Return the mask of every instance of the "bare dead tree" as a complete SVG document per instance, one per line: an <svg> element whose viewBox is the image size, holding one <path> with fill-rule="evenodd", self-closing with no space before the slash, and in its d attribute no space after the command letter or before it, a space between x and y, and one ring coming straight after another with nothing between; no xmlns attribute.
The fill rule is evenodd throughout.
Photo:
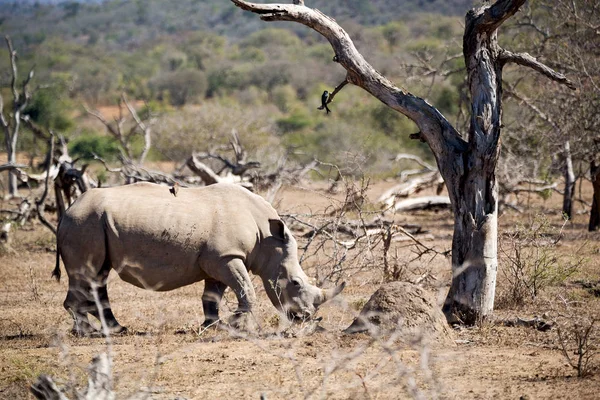
<svg viewBox="0 0 600 400"><path fill-rule="evenodd" d="M35 200L38 217L44 226L51 230L54 235L58 234L55 226L49 222L45 216L45 203L48 193L50 177L51 175L50 170L52 166L52 156L54 153L54 136L51 131L51 136L48 142L49 146L46 168L46 176L44 184L44 190L41 197ZM60 213L59 216L60 219Z"/></svg>
<svg viewBox="0 0 600 400"><path fill-rule="evenodd" d="M91 109L84 105L86 112L96 118L105 126L107 130L118 142L120 146L122 159L124 164L143 164L151 147L151 127L155 120L151 116L146 120L142 120L135 109L128 100L127 95L123 92L118 102L119 113L118 117L115 117L113 121L109 121L100 111ZM144 147L136 162L131 145L132 137L140 133L144 136ZM126 114L124 109L127 109L129 116ZM129 120L133 119L134 124Z"/></svg>
<svg viewBox="0 0 600 400"><path fill-rule="evenodd" d="M391 108L405 115L416 123L421 132L410 137L425 141L432 151L448 190L455 216L452 256L453 280L443 309L450 321L471 324L490 315L493 309L497 266L497 230L498 190L495 173L499 152L502 110L502 73L504 66L511 63L529 67L551 79L574 88L573 84L564 76L525 53L514 53L499 46L497 37L500 26L517 12L526 0L501 0L475 8L467 13L463 41L463 50L471 99L470 131L460 134L439 111L424 100L394 85L371 66L358 51L349 36L336 21L315 9L299 5L251 3L243 0L231 0L239 8L259 14L264 21L294 21L313 29L329 40L335 53L334 60L347 70L346 78L337 88L342 88L347 82L359 86ZM332 95L327 102L334 100Z"/></svg>
<svg viewBox="0 0 600 400"><path fill-rule="evenodd" d="M186 162L186 166L193 172L201 178L205 185L210 185L221 182L221 177L217 174L208 166L199 160L199 157L196 155L192 155Z"/></svg>
<svg viewBox="0 0 600 400"><path fill-rule="evenodd" d="M20 131L21 115L27 106L31 97L31 93L29 89L30 82L34 75L33 67L29 72L26 78L20 86L18 80L17 54L13 47L12 42L8 35L5 38L9 53L11 69L11 81L10 86L12 94L12 102L6 116L5 113L4 101L0 94L0 124L4 131L5 144L8 162L8 166L16 166L16 157L17 145ZM14 197L18 197L18 186L17 175L15 169L11 168L8 175L8 195Z"/></svg>
<svg viewBox="0 0 600 400"><path fill-rule="evenodd" d="M84 164L80 168L75 165L80 159L73 160L69 154L67 143L65 139L62 135L56 135L50 130L38 125L27 116L23 116L21 120L34 134L37 137L48 142L49 151L44 162L44 173L36 177L36 176L29 174L27 178L36 180L40 182L43 181L46 186L46 191L43 197L45 202L47 194L47 186L50 179L54 182L54 188L59 221L68 206L70 206L77 197L86 191L97 186L97 182L90 177L86 172L88 165ZM49 223L43 221L43 214L39 219L56 234L55 229L49 226ZM37 199L38 211L40 206Z"/></svg>
<svg viewBox="0 0 600 400"><path fill-rule="evenodd" d="M598 133L600 129L600 116L597 111L600 106L600 68L598 62L600 51L597 45L600 22L600 10L596 2L563 0L542 1L531 3L517 22L520 28L527 31L538 45L535 51L541 56L556 64L559 63L568 71L570 76L577 84L579 91L568 91L546 84L537 84L539 96L528 101L547 111L547 115L537 113L541 120L546 121L551 117L549 133L543 134L537 133L537 138L542 137L545 145L549 147L551 152L564 154L560 160L561 168L565 178L563 212L571 216L577 175L587 177L591 163L600 161L600 141ZM580 171L575 173L576 166Z"/></svg>
<svg viewBox="0 0 600 400"><path fill-rule="evenodd" d="M221 168L214 172L217 176L223 176L227 171L236 176L242 177L250 170L262 167L259 161L247 161L247 153L239 137L237 130L233 129L231 133L230 146L231 146L230 150L234 152L234 158L230 160L217 151L228 149L224 146L218 150L213 149L206 152L196 152L193 156L197 161L208 160L216 160L222 163ZM212 170L208 165L202 168L204 169L208 168Z"/></svg>

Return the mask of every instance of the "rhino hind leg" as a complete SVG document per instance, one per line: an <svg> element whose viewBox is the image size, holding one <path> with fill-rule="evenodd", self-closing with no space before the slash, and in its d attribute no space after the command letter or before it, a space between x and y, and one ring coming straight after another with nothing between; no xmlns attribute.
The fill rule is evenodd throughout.
<svg viewBox="0 0 600 400"><path fill-rule="evenodd" d="M219 306L225 290L227 286L223 283L210 278L205 280L205 286L202 298L203 308L205 319L202 325L203 328L207 328L215 325L219 320Z"/></svg>
<svg viewBox="0 0 600 400"><path fill-rule="evenodd" d="M102 309L102 316L107 329L110 334L119 334L127 332L127 328L120 325L116 319L114 315L110 306L106 283L102 286L97 288L98 297L100 305ZM102 322L98 308L98 303L94 300L94 306L89 313Z"/></svg>
<svg viewBox="0 0 600 400"><path fill-rule="evenodd" d="M102 322L100 315L99 308L102 308L102 316L107 329L110 334L122 333L127 330L118 323L110 307L106 285L99 286L93 285L96 287L97 299L94 295L94 290L92 284L84 280L70 278L68 292L64 304L65 309L70 312L74 320L73 328L72 332L79 336L91 336L100 335L101 333L91 325L88 318L88 314L90 314Z"/></svg>
<svg viewBox="0 0 600 400"><path fill-rule="evenodd" d="M89 299L89 292L85 284L76 284L70 280L67 296L63 304L65 309L70 313L73 318L73 324L72 333L77 336L93 336L99 333L90 323L88 317L88 312L92 311L93 304Z"/></svg>

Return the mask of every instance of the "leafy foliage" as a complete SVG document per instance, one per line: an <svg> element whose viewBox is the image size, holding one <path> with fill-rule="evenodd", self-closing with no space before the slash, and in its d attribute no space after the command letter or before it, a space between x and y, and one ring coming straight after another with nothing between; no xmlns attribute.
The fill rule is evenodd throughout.
<svg viewBox="0 0 600 400"><path fill-rule="evenodd" d="M552 227L548 219L540 215L529 225L520 225L511 233L507 233L505 237L501 242L501 252L503 264L501 270L506 283L504 290L498 301L498 307L505 305L520 306L530 299L535 299L546 287L560 284L577 272L585 260L577 255L567 256L559 254L556 248L562 237L562 230L558 230Z"/></svg>
<svg viewBox="0 0 600 400"><path fill-rule="evenodd" d="M277 143L278 151L272 154L290 153L290 160L305 162L317 157L323 161L340 163L360 159L365 172L385 173L395 152L415 152L421 156L430 157L427 146L407 138L417 129L406 118L381 106L359 90L344 90L332 105L333 114L327 117L317 110L323 90L331 90L344 78L344 71L332 61L332 49L317 33L293 24L267 25L236 8L227 0L182 0L170 5L157 0L142 1L72 2L58 6L43 2L18 2L0 8L0 29L13 37L21 60L36 67L37 78L42 82L59 80L70 90L59 97L70 101L51 105L44 96L37 103L55 117L46 116L44 121L68 136L77 136L82 126L88 127L85 116L61 111L77 110L71 105L84 102L91 107L114 105L123 90L131 99L142 99L162 109L165 120L160 129L153 129L153 141L162 157L172 159L187 157L192 150L204 151L224 141L215 133L220 132L227 138L232 127L256 136L247 128L254 125L231 115L248 106L248 114L261 115L259 142ZM357 46L376 67L392 79L405 80L403 68L398 63L416 63L415 55L437 60L442 58L460 35L461 19L471 3L463 0L405 2L402 7L390 7L387 1L332 1L316 0L310 4L338 19L351 34ZM456 112L457 84L450 82L430 92L434 103L450 114ZM78 146L105 148L106 144L85 135L77 140ZM207 123L204 117L191 115L199 108L210 111L221 120ZM427 82L410 81L410 89L418 93L427 90ZM75 118L75 125L59 119L59 115ZM432 10L461 18L426 14ZM5 71L4 59L0 56L0 70Z"/></svg>
<svg viewBox="0 0 600 400"><path fill-rule="evenodd" d="M86 160L90 160L94 159L94 154L108 161L113 161L119 153L119 147L113 138L108 136L103 136L90 132L86 132L69 143L69 151L73 156L82 158Z"/></svg>

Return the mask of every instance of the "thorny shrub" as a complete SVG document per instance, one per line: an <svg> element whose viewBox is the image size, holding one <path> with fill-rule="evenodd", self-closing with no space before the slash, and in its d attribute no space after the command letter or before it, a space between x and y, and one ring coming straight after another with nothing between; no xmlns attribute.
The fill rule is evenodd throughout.
<svg viewBox="0 0 600 400"><path fill-rule="evenodd" d="M504 308L514 306L522 306L529 300L534 300L546 287L559 285L578 271L585 261L583 257L577 256L580 252L567 255L561 254L556 249L563 236L562 231L564 224L559 228L552 226L547 218L542 215L537 215L529 225L518 224L514 231L505 233L500 241L500 270L504 280L501 284L499 294L496 303L496 308Z"/></svg>
<svg viewBox="0 0 600 400"><path fill-rule="evenodd" d="M294 232L299 244L300 264L318 265L315 273L318 286L328 281L337 282L343 279L366 272L372 281L418 281L412 283L418 283L428 279L433 279L429 267L436 257L446 254L428 246L419 239L420 226L403 227L395 223L393 215L384 213L369 201L367 194L370 182L364 178L358 180L343 175L337 166L328 164L320 163L337 171L336 178L326 195L331 204L322 213L300 214L283 214L282 216ZM343 193L343 199L333 195L334 191Z"/></svg>
<svg viewBox="0 0 600 400"><path fill-rule="evenodd" d="M600 331L598 327L600 316L596 315L591 315L586 311L573 306L578 302L568 301L562 298L557 303L560 309L557 312L557 316L554 321L560 347L569 365L577 371L577 377L582 378L590 375L600 367L597 362L598 350L598 343L600 343Z"/></svg>

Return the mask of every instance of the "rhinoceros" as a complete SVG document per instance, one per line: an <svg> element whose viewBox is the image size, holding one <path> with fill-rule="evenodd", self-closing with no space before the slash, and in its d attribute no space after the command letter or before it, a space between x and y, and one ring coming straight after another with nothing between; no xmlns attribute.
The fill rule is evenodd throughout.
<svg viewBox="0 0 600 400"><path fill-rule="evenodd" d="M174 193L164 186L147 183L137 183L120 187L93 189L86 192L66 211L59 224L57 239L57 258L53 276L60 280L60 260L61 256L69 279L69 287L64 306L74 318L74 332L83 336L95 332L88 319L88 313L105 322L105 326L114 334L126 330L118 323L110 307L106 284L110 270L114 269L122 280L141 288L159 291L167 291L204 280L205 287L202 299L205 320L202 326L208 326L219 320L219 304L226 287L230 287L237 297L238 307L234 316L248 316L255 304L255 292L248 272L260 276L271 303L291 319L311 317L321 304L340 293L345 284L325 290L310 284L298 261L296 241L273 207L261 197L239 186L230 184L216 184L200 188L183 188Z"/></svg>

